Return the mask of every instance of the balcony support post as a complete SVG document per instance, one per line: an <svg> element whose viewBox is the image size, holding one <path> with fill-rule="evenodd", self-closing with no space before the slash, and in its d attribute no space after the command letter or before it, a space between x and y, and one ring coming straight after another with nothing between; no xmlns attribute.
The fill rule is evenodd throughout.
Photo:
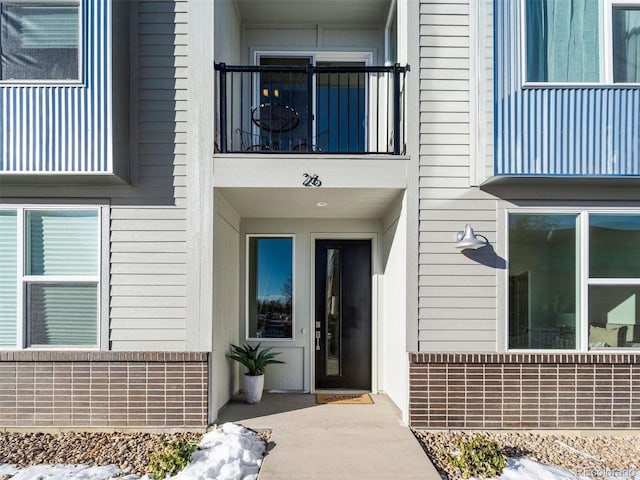
<svg viewBox="0 0 640 480"><path fill-rule="evenodd" d="M400 110L400 82L402 69L399 63L395 63L393 71L393 144L393 151L394 155L400 155L400 141L401 137L400 132L401 125Z"/></svg>
<svg viewBox="0 0 640 480"><path fill-rule="evenodd" d="M307 128L307 152L313 152L313 122L314 118L313 111L313 77L314 69L313 64L307 64L307 113L308 111L307 120L308 123Z"/></svg>
<svg viewBox="0 0 640 480"><path fill-rule="evenodd" d="M221 63L216 66L220 73L219 81L220 85L220 96L219 100L220 104L220 116L219 120L220 124L220 147L221 153L228 153L227 136L227 108L226 101L227 97L226 88L226 63Z"/></svg>

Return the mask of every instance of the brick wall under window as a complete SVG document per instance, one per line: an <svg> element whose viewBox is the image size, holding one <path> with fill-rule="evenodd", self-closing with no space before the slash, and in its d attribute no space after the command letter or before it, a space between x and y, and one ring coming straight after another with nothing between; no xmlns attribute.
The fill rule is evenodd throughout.
<svg viewBox="0 0 640 480"><path fill-rule="evenodd" d="M204 352L56 352L15 351L0 353L0 427L84 427L187 428L203 427L207 425L208 392L208 354Z"/></svg>
<svg viewBox="0 0 640 480"><path fill-rule="evenodd" d="M453 428L458 429L499 428L588 429L592 428L623 429L640 428L640 354L455 354L411 353L409 357L410 367L410 424L415 428Z"/></svg>

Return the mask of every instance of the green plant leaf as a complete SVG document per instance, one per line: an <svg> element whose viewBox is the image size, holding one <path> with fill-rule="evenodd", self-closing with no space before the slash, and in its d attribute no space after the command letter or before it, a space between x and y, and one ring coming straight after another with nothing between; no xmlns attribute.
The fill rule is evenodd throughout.
<svg viewBox="0 0 640 480"><path fill-rule="evenodd" d="M267 366L271 364L282 364L286 362L274 359L281 352L272 352L272 347L262 348L259 342L255 347L248 344L240 346L231 344L231 354L226 356L231 359L236 361L243 365L248 371L249 375L258 375L263 374Z"/></svg>
<svg viewBox="0 0 640 480"><path fill-rule="evenodd" d="M185 468L192 460L192 454L198 447L198 445L183 438L180 438L168 444L163 444L162 450L152 453L149 457L149 463L148 470L151 478L155 480L162 480L169 476L174 476Z"/></svg>
<svg viewBox="0 0 640 480"><path fill-rule="evenodd" d="M459 437L452 443L460 451L456 457L448 456L447 459L452 466L460 469L464 478L468 478L472 476L484 478L500 476L506 464L506 456L501 446L496 442L480 434L477 434L471 437Z"/></svg>

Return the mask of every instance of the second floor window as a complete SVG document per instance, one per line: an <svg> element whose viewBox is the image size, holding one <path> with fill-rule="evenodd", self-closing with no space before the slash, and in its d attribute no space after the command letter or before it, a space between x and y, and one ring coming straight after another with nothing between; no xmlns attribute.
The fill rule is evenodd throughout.
<svg viewBox="0 0 640 480"><path fill-rule="evenodd" d="M32 3L21 1L0 1L0 80L11 81L49 81L80 80L80 8L78 2L62 2L49 0L37 3Z"/></svg>
<svg viewBox="0 0 640 480"><path fill-rule="evenodd" d="M636 5L615 5L612 11L612 42L613 64L613 81L625 83L640 83L640 2Z"/></svg>
<svg viewBox="0 0 640 480"><path fill-rule="evenodd" d="M640 1L620 0L526 0L525 25L526 43L526 82L571 83L640 83Z"/></svg>

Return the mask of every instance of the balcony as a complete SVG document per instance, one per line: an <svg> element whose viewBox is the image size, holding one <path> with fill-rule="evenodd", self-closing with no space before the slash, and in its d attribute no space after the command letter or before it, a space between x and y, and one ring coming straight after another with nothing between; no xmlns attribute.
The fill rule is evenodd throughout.
<svg viewBox="0 0 640 480"><path fill-rule="evenodd" d="M218 152L223 153L287 154L372 154L399 155L405 152L404 125L404 98L405 75L410 69L399 65L387 66L368 66L354 62L320 62L311 65L306 58L267 59L257 66L233 66L222 63L216 64L218 113L216 139Z"/></svg>

